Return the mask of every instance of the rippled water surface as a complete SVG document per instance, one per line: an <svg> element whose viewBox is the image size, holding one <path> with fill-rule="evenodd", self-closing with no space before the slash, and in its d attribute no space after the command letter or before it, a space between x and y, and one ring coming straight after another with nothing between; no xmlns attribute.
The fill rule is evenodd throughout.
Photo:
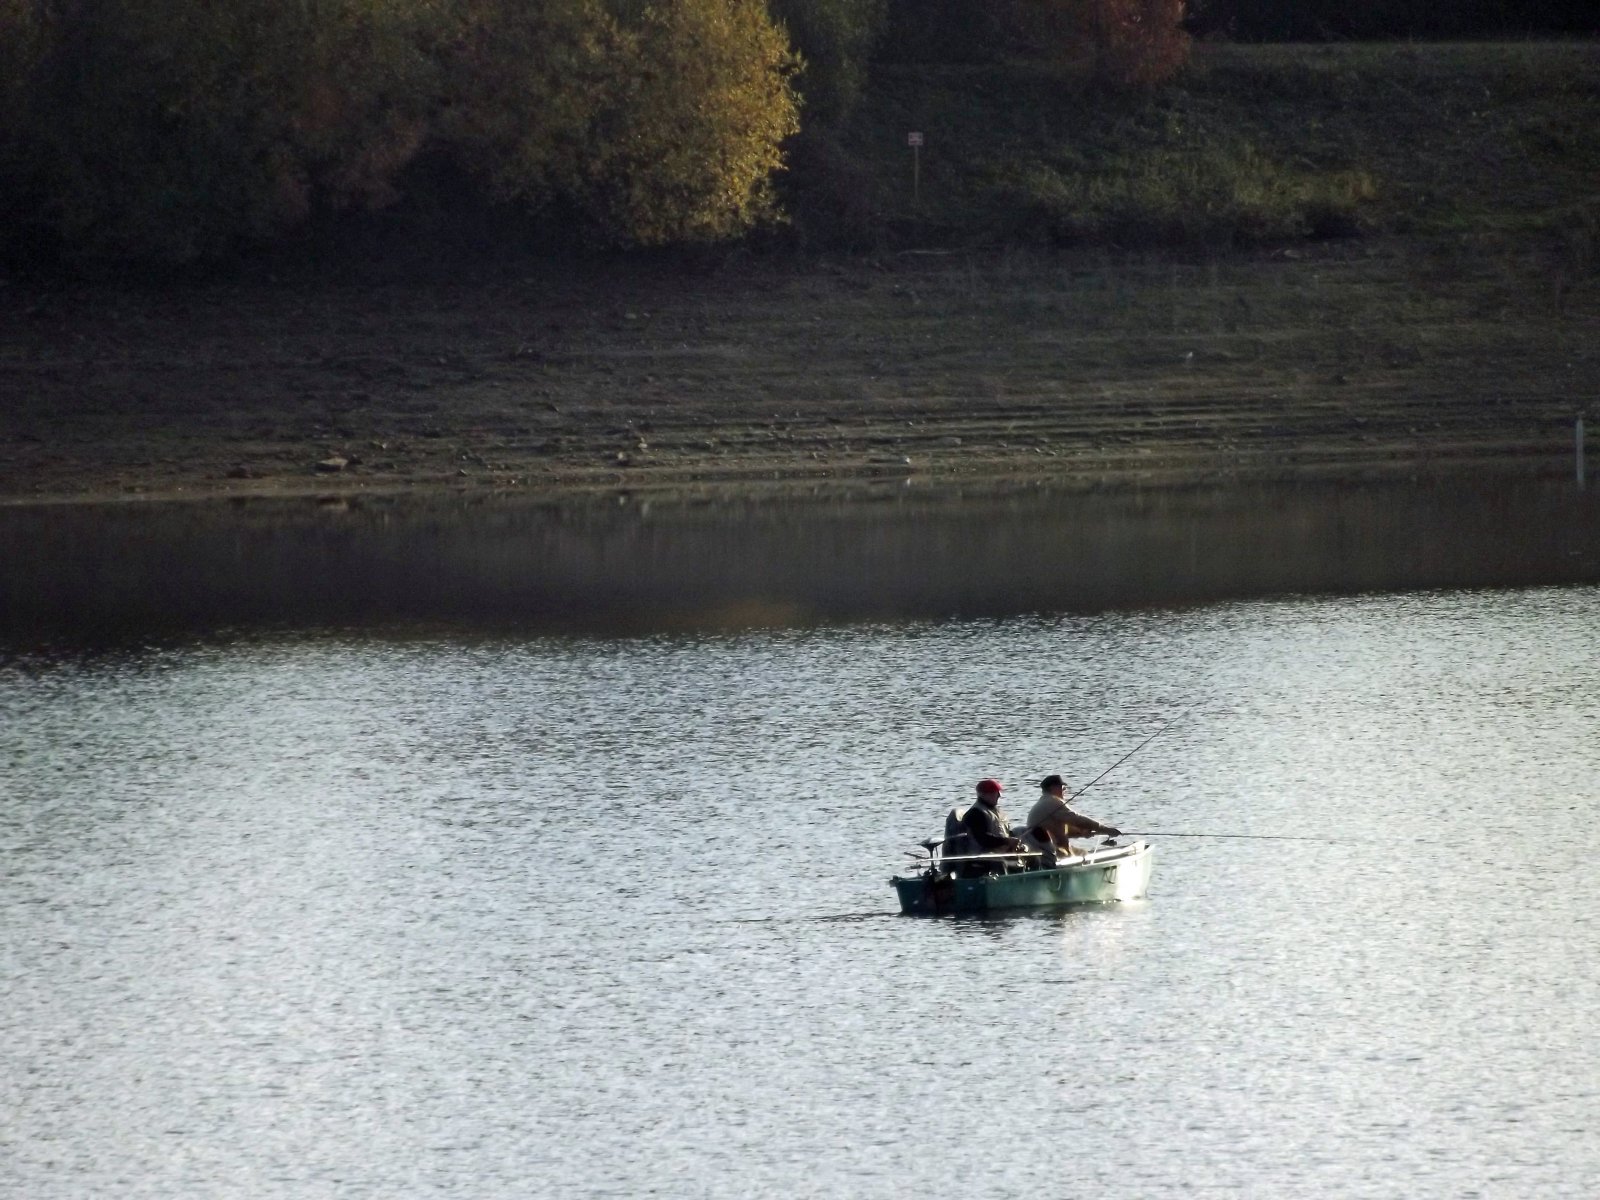
<svg viewBox="0 0 1600 1200"><path fill-rule="evenodd" d="M1588 1197L1600 1193L1600 878L1592 854L1600 839L1600 588L1568 588L1233 602L1203 608L607 640L282 634L86 656L14 658L0 670L0 947L0 1193L21 1196L853 1196L1174 1195ZM1188 714L1085 796L1082 807L1127 829L1300 836L1308 841L1159 837L1151 898L1139 905L980 919L900 918L888 877L978 776L998 773L1019 816L1046 771L1083 782L1186 709Z"/></svg>

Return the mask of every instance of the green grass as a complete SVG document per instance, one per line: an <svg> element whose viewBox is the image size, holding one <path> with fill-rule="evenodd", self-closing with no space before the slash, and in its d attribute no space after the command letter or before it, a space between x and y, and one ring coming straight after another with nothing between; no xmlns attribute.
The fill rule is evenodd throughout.
<svg viewBox="0 0 1600 1200"><path fill-rule="evenodd" d="M1178 83L1146 96L1121 97L1087 91L1060 74L1038 66L881 68L854 122L825 147L801 147L789 184L797 229L821 243L884 244L1086 243L1125 246L1221 246L1376 233L1562 237L1593 247L1600 175L1600 43L1272 46L1201 45ZM909 130L924 132L920 187L913 203Z"/></svg>

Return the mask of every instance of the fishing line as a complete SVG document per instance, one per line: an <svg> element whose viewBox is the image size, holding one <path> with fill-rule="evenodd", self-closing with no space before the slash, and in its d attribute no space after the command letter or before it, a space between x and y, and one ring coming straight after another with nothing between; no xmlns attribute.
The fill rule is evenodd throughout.
<svg viewBox="0 0 1600 1200"><path fill-rule="evenodd" d="M1103 771L1090 782L1073 793L1074 799L1097 783L1178 721L1194 710L1202 702L1196 701L1169 720L1153 733Z"/></svg>
<svg viewBox="0 0 1600 1200"><path fill-rule="evenodd" d="M1249 839L1254 840L1301 840L1323 842L1331 842L1335 839L1322 837L1299 835L1260 835L1236 833L1188 832L1159 831L1148 831L1123 832L1120 836L1127 837L1161 836L1166 837L1215 838Z"/></svg>

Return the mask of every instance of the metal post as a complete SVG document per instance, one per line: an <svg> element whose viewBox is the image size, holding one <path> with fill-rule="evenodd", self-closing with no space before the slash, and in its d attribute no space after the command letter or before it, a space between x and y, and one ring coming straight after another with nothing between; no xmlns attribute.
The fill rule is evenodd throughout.
<svg viewBox="0 0 1600 1200"><path fill-rule="evenodd" d="M1579 488L1583 488L1586 484L1585 441L1584 420L1581 413L1576 417L1575 430L1575 451L1576 481Z"/></svg>
<svg viewBox="0 0 1600 1200"><path fill-rule="evenodd" d="M913 152L913 200L912 211L915 216L919 211L920 173L920 150L924 143L924 134L918 130L907 133L907 143Z"/></svg>

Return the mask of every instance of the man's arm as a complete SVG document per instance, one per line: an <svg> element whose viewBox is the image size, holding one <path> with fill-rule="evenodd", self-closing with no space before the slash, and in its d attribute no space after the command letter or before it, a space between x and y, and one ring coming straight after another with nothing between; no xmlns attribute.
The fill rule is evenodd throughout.
<svg viewBox="0 0 1600 1200"><path fill-rule="evenodd" d="M1069 836L1084 837L1101 835L1112 836L1120 836L1120 830L1113 826L1104 824L1067 807L1064 814L1068 825Z"/></svg>
<svg viewBox="0 0 1600 1200"><path fill-rule="evenodd" d="M997 833L994 828L1000 822L978 811L982 806L976 803L968 811L962 822L966 830L985 852L1015 849L1018 843L1010 836Z"/></svg>

